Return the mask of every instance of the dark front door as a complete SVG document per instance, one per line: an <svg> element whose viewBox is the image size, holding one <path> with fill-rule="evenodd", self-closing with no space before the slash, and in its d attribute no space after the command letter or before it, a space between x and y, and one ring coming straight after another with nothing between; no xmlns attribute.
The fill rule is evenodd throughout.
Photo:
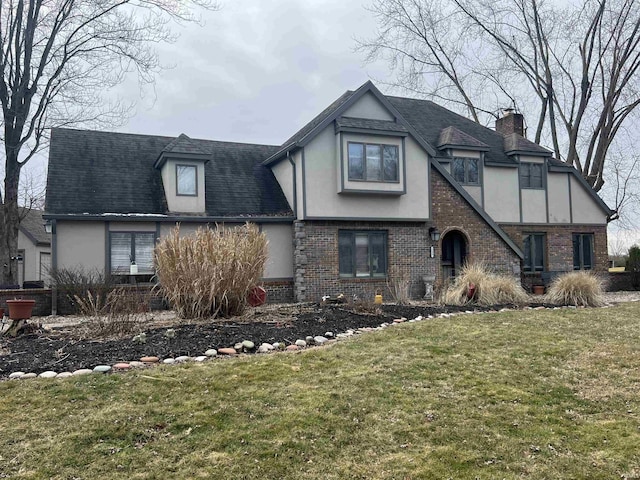
<svg viewBox="0 0 640 480"><path fill-rule="evenodd" d="M443 275L443 279L454 277L459 274L461 268L464 264L467 254L467 248L465 236L460 231L454 230L445 234L442 240L442 257L441 259Z"/></svg>

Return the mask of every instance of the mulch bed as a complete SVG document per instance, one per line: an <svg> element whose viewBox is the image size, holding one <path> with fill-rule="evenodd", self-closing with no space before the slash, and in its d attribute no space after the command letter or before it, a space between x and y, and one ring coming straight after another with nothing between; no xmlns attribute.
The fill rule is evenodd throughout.
<svg viewBox="0 0 640 480"><path fill-rule="evenodd" d="M137 360L144 356L156 356L160 358L203 355L207 349L229 347L244 340L252 340L258 347L262 342L291 344L307 336L323 335L329 331L335 334L360 327L376 327L385 322L391 322L396 318L404 317L408 319L442 313L469 310L467 307L404 306L382 305L382 314L370 314L352 310L343 305L317 305L295 306L289 305L280 307L279 315L270 315L257 309L251 312L249 320L245 315L240 321L234 320L179 324L146 330L146 342L142 344L133 342L130 336L121 339L96 341L80 340L67 330L39 331L13 339L0 336L0 379L6 379L10 373L18 371L39 373L49 370L60 372ZM168 328L175 329L175 336L169 339L165 333ZM490 310L477 307L473 310Z"/></svg>

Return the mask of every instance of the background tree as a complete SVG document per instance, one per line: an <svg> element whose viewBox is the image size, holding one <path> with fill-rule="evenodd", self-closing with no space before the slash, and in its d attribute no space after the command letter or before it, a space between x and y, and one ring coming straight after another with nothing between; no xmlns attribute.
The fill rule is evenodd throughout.
<svg viewBox="0 0 640 480"><path fill-rule="evenodd" d="M640 102L640 6L636 0L585 0L582 4L561 6L554 2L534 0L374 0L371 10L379 21L376 37L359 42L369 61L380 57L388 60L396 76L391 84L440 100L481 123L488 124L506 107L514 107L525 114L525 118L535 119L533 140L550 145L556 157L574 166L597 192L601 190L607 176L612 177L624 170L631 172L636 162L618 163L618 169L608 169L608 158L612 149L621 155L626 145L616 142L625 128L632 128L637 120L636 110ZM613 189L618 207L630 202L632 198L623 177Z"/></svg>
<svg viewBox="0 0 640 480"><path fill-rule="evenodd" d="M135 72L141 83L151 82L161 66L154 48L157 43L170 41L174 38L169 28L172 22L195 22L194 7L216 9L216 4L208 0L0 0L0 100L2 111L0 135L4 146L4 183L0 191L0 284L16 283L16 264L11 259L16 256L19 216L18 208L20 176L23 166L47 144L49 128L90 123L94 126L118 124L124 122L130 106L104 101L103 93L123 81L130 72Z"/></svg>

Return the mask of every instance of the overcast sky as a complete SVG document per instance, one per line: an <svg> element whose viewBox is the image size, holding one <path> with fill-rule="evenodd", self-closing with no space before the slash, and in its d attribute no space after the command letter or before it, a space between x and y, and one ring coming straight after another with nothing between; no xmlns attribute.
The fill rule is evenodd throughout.
<svg viewBox="0 0 640 480"><path fill-rule="evenodd" d="M118 93L126 98L137 100L136 114L119 131L177 136L180 132L196 138L271 144L280 144L346 90L356 88L369 79L386 77L385 64L363 65L363 54L355 51L354 37L370 36L375 28L375 20L360 1L330 0L284 0L270 1L248 0L226 0L218 12L204 12L204 27L193 25L173 29L181 35L175 44L160 46L161 62L176 66L162 72L157 78L154 95L147 88L141 99L136 85L128 85Z"/></svg>

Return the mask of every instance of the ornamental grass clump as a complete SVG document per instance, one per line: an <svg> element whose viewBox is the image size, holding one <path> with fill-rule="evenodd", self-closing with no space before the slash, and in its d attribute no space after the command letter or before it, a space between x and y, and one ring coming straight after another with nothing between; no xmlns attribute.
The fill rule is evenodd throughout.
<svg viewBox="0 0 640 480"><path fill-rule="evenodd" d="M496 273L490 270L487 265L481 262L474 262L465 265L454 281L443 293L440 300L441 304L458 305L475 304L485 306L511 304L519 305L528 302L528 295L522 287L518 278L510 275Z"/></svg>
<svg viewBox="0 0 640 480"><path fill-rule="evenodd" d="M267 257L267 244L266 235L260 232L256 225L247 224L241 227L233 228L220 227L215 229L201 228L192 235L181 237L178 226L166 237L159 242L155 250L156 271L161 293L181 318L227 317L241 314L245 308L247 295L263 275Z"/></svg>
<svg viewBox="0 0 640 480"><path fill-rule="evenodd" d="M596 274L586 271L577 271L564 274L556 278L550 286L545 299L550 303L561 305L590 306L600 306L604 303L603 299L602 280Z"/></svg>

